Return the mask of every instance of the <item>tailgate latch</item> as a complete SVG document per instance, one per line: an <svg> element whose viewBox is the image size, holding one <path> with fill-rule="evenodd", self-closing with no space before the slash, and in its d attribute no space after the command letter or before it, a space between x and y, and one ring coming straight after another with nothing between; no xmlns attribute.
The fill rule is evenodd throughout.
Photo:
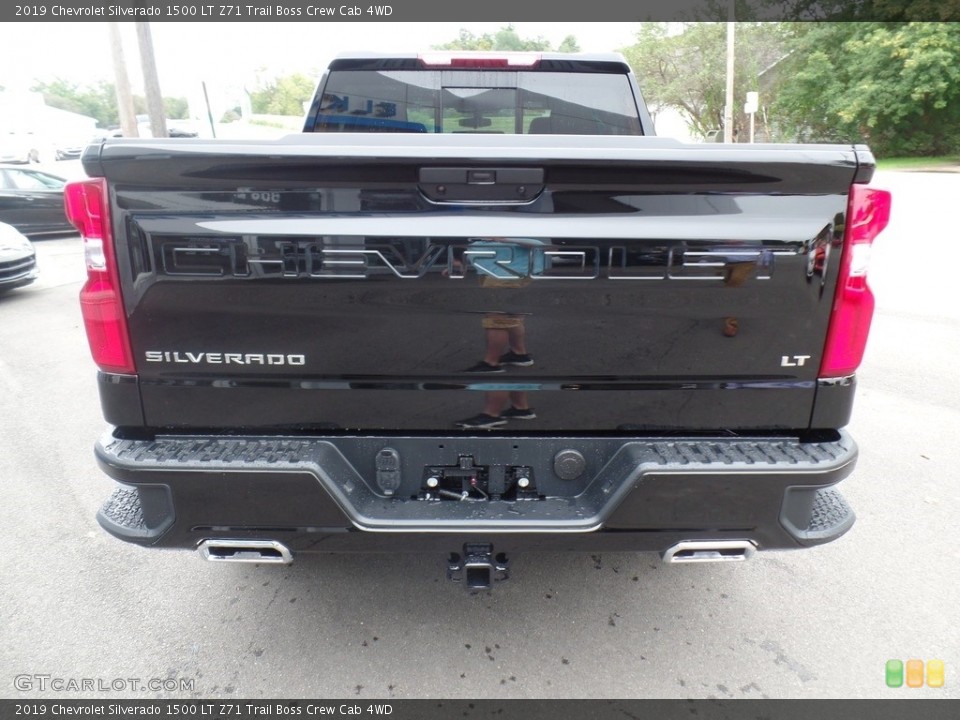
<svg viewBox="0 0 960 720"><path fill-rule="evenodd" d="M419 170L418 189L431 202L438 204L523 204L533 202L544 189L544 170L540 168L499 167L494 168L448 167L426 167Z"/></svg>

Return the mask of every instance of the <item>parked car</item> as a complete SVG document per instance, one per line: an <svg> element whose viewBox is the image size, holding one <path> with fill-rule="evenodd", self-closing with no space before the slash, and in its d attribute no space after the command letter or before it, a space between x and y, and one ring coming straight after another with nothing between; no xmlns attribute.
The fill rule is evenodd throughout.
<svg viewBox="0 0 960 720"><path fill-rule="evenodd" d="M56 142L54 145L54 154L56 160L79 159L89 140L78 140L75 138Z"/></svg>
<svg viewBox="0 0 960 720"><path fill-rule="evenodd" d="M35 255L35 251L29 239L12 226L4 223L0 223L0 294L33 282L38 275Z"/></svg>
<svg viewBox="0 0 960 720"><path fill-rule="evenodd" d="M74 232L74 228L67 219L64 211L63 190L67 179L44 171L29 168L0 165L0 221L10 224L26 235L36 235Z"/></svg>
<svg viewBox="0 0 960 720"><path fill-rule="evenodd" d="M194 129L186 124L182 125L172 125L168 124L167 129L169 138L193 138L198 137L198 132Z"/></svg>
<svg viewBox="0 0 960 720"><path fill-rule="evenodd" d="M198 132L189 120L174 120L166 119L167 138L193 138L198 137ZM137 129L139 138L150 138L154 137L148 116L144 115L137 115ZM123 130L119 128L113 128L109 134L112 137L124 137Z"/></svg>
<svg viewBox="0 0 960 720"><path fill-rule="evenodd" d="M32 134L13 132L2 132L0 136L0 163L21 163L26 164L40 161L40 153L35 139Z"/></svg>

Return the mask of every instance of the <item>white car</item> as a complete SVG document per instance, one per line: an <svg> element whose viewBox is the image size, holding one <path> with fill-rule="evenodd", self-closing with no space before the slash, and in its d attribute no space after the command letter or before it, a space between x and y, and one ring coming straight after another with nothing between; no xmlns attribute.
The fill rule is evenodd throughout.
<svg viewBox="0 0 960 720"><path fill-rule="evenodd" d="M7 132L0 132L0 163L22 163L39 162L40 154L35 138L29 133Z"/></svg>
<svg viewBox="0 0 960 720"><path fill-rule="evenodd" d="M38 272L34 248L30 240L13 227L4 223L0 223L0 294L32 282L37 278Z"/></svg>

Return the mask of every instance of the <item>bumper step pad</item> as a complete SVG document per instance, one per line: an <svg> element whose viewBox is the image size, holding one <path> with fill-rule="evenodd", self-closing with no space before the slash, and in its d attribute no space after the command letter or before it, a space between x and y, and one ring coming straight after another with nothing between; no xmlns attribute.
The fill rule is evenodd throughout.
<svg viewBox="0 0 960 720"><path fill-rule="evenodd" d="M130 534L147 534L147 528L144 518L138 490L132 487L119 486L115 489L111 495L104 503L99 512L99 516L102 521L123 529Z"/></svg>
<svg viewBox="0 0 960 720"><path fill-rule="evenodd" d="M829 488L852 472L858 449L848 434L841 432L834 441L804 443L788 438L639 439L583 438L401 438L339 437L297 438L162 436L152 440L119 439L108 435L96 447L101 467L122 485L106 502L97 517L106 530L131 541L152 543L179 518L180 534L194 527L315 527L394 533L446 533L450 534L529 533L659 532L692 529L750 538L762 547L786 547L777 533L804 547L828 542L845 533L854 522L854 514L837 491ZM475 502L423 502L416 495L424 462L436 461L438 451L455 456L462 450L495 463L509 462L496 455L512 447L515 460L534 467L540 499ZM363 457L373 458L387 443L400 457L417 459L402 471L402 488L388 496L377 485L375 472L361 473ZM577 448L592 463L577 485L552 474L553 459L567 447Z"/></svg>

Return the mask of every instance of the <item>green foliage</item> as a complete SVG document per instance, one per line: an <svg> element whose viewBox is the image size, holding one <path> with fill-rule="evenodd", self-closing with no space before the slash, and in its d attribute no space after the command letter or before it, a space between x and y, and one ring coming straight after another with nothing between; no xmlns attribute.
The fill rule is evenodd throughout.
<svg viewBox="0 0 960 720"><path fill-rule="evenodd" d="M182 97L164 97L163 102L166 119L187 119L189 116L189 105L187 99Z"/></svg>
<svg viewBox="0 0 960 720"><path fill-rule="evenodd" d="M558 52L565 52L574 53L581 52L581 49L575 36L571 35L567 35L561 42L558 48Z"/></svg>
<svg viewBox="0 0 960 720"><path fill-rule="evenodd" d="M82 85L59 78L50 81L37 82L31 89L42 94L45 103L52 107L95 118L99 127L107 128L120 124L114 83L101 81L94 85ZM168 119L184 119L190 115L186 98L163 98ZM135 113L145 114L147 110L145 99L141 96L133 96Z"/></svg>
<svg viewBox="0 0 960 720"><path fill-rule="evenodd" d="M949 23L810 23L799 27L790 45L792 52L777 68L777 97L770 110L776 115L785 134L800 139L833 140L867 142L878 156L943 155L960 150L960 25Z"/></svg>
<svg viewBox="0 0 960 720"><path fill-rule="evenodd" d="M479 37L462 28L457 39L444 44L432 46L434 49L443 50L471 50L488 51L493 49L494 39L489 33Z"/></svg>
<svg viewBox="0 0 960 720"><path fill-rule="evenodd" d="M622 50L637 77L643 95L652 112L665 108L672 108L682 113L692 133L705 137L710 130L722 130L725 100L727 30L725 23L686 23L679 27L668 23L643 23L635 44ZM749 117L741 111L748 91L760 91L758 74L782 56L786 31L779 23L736 23L735 81L734 136L738 137L749 122Z"/></svg>
<svg viewBox="0 0 960 720"><path fill-rule="evenodd" d="M116 96L113 84L102 81L94 85L84 86L59 78L51 81L39 82L32 87L33 91L41 93L46 104L52 107L84 115L95 118L99 126L104 128L119 124Z"/></svg>
<svg viewBox="0 0 960 720"><path fill-rule="evenodd" d="M303 103L308 102L312 99L316 86L315 76L302 73L296 73L267 81L261 85L250 94L252 112L256 114L264 114L298 116L304 115Z"/></svg>
<svg viewBox="0 0 960 720"><path fill-rule="evenodd" d="M883 170L914 170L929 171L941 169L955 169L960 168L960 155L943 157L909 157L877 159L877 168Z"/></svg>
<svg viewBox="0 0 960 720"><path fill-rule="evenodd" d="M553 49L550 41L541 37L534 39L520 37L511 23L502 27L494 34L487 33L477 36L462 28L457 39L441 45L436 45L433 49L442 50L513 51L549 51ZM571 35L566 37L561 43L560 50L564 52L579 52L579 47L575 37Z"/></svg>
<svg viewBox="0 0 960 720"><path fill-rule="evenodd" d="M923 22L830 22L826 23L737 23L734 134L739 136L748 119L741 111L748 90L759 90L763 111L757 115L758 128L774 141L867 142L878 156L938 156L960 151L960 24ZM682 112L693 132L703 135L710 129L721 129L725 92L725 26L721 23L688 23L679 28L662 23L644 23L633 46L624 50L652 110L668 106ZM924 0L915 0L902 6L890 4L889 0L872 0L873 10L895 16L933 13ZM840 0L828 9L835 12L848 11L853 5ZM950 0L939 12L953 12L960 0Z"/></svg>
<svg viewBox="0 0 960 720"><path fill-rule="evenodd" d="M816 20L832 22L871 21L896 22L919 21L960 21L960 0L737 0L737 18L746 18L750 13L761 14L772 12L778 17L788 20ZM711 0L715 4L724 0Z"/></svg>

